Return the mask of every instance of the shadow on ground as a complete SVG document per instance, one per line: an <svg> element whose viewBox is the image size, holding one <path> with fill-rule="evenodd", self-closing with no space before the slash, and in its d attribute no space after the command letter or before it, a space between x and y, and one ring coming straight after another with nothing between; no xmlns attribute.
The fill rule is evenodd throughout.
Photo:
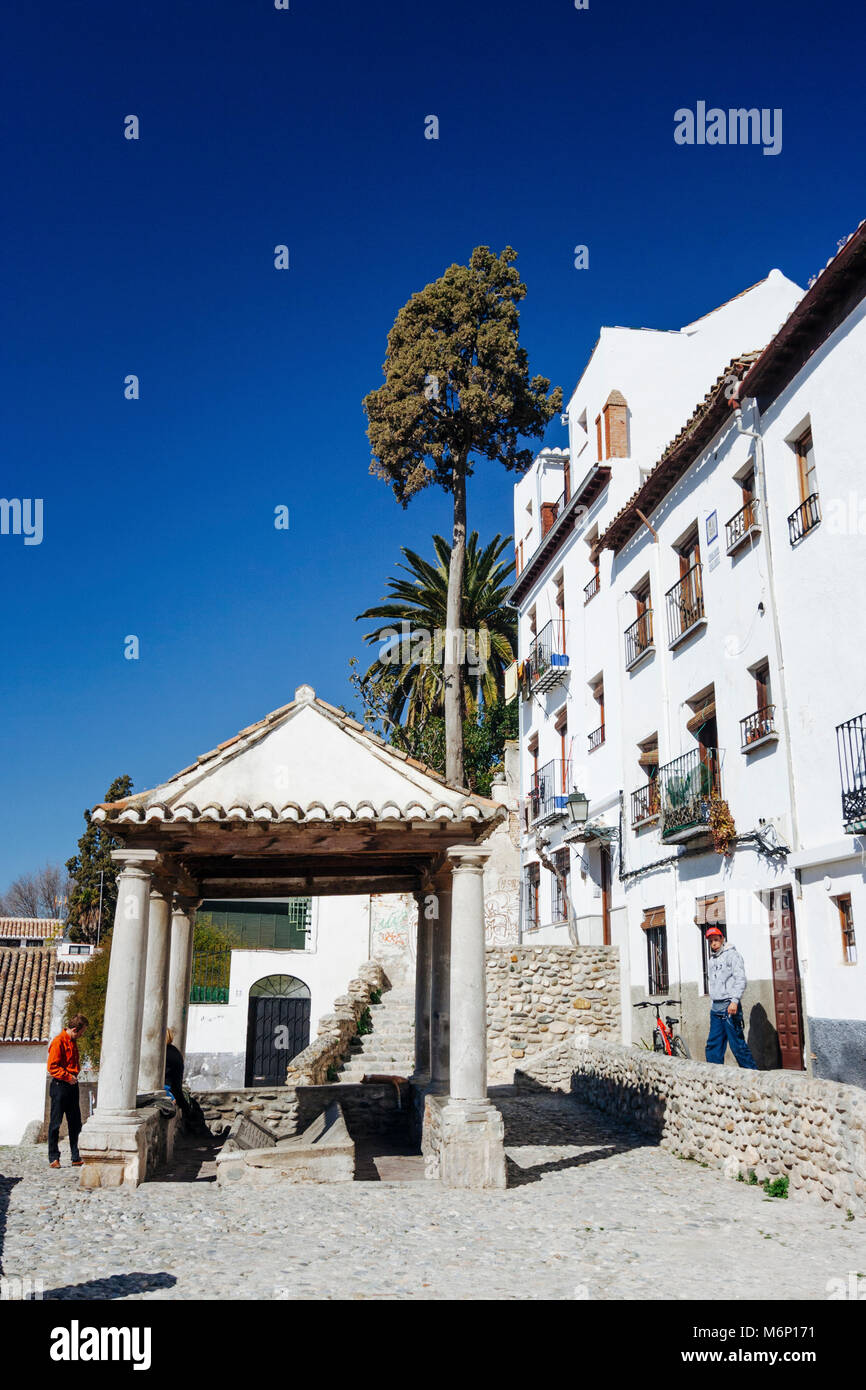
<svg viewBox="0 0 866 1390"><path fill-rule="evenodd" d="M635 1128L582 1103L566 1092L521 1092L511 1085L490 1088L490 1098L503 1115L509 1188L537 1181L551 1174L603 1161L623 1152L656 1145L653 1139ZM517 1151L530 1148L538 1153L537 1161L524 1164L517 1160ZM562 1155L562 1148L579 1148L582 1152ZM550 1157L544 1158L544 1149L550 1150Z"/></svg>
<svg viewBox="0 0 866 1390"><path fill-rule="evenodd" d="M66 1301L85 1300L92 1301L117 1299L161 1289L173 1288L177 1282L176 1277L166 1272L130 1272L82 1282L46 1290L42 1296L46 1300L61 1300Z"/></svg>

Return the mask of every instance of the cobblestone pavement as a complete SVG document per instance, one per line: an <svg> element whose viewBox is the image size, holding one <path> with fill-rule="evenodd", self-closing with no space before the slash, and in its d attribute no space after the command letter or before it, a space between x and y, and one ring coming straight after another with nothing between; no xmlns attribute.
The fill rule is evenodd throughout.
<svg viewBox="0 0 866 1390"><path fill-rule="evenodd" d="M43 1147L0 1148L0 1256L6 1277L44 1279L45 1297L64 1299L108 1298L495 1299L682 1299L706 1296L769 1299L826 1299L828 1281L866 1273L866 1220L811 1201L776 1200L692 1162L680 1161L648 1143L638 1134L566 1096L519 1097L500 1091L495 1097L504 1114L511 1184L505 1193L458 1192L420 1181L411 1159L401 1180L369 1181L330 1187L285 1187L271 1191L218 1189L205 1162L196 1181L166 1181L148 1183L133 1191L80 1191L77 1169L49 1170ZM400 1172L400 1159L392 1156L378 1168L387 1180Z"/></svg>

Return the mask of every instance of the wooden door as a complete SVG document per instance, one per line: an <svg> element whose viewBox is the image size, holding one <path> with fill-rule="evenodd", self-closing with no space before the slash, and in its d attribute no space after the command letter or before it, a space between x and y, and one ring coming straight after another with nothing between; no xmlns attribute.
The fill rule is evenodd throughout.
<svg viewBox="0 0 866 1390"><path fill-rule="evenodd" d="M793 896L790 889L775 890L771 896L770 921L770 936L772 963L775 1017L783 1069L803 1070L803 1032Z"/></svg>
<svg viewBox="0 0 866 1390"><path fill-rule="evenodd" d="M600 848L600 869L602 904L603 934L603 945L611 945L610 901L611 869L610 849L603 844Z"/></svg>

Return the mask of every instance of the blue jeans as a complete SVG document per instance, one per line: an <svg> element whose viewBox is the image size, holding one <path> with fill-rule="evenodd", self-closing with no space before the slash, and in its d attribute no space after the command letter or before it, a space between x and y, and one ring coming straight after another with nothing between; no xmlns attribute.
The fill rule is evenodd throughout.
<svg viewBox="0 0 866 1390"><path fill-rule="evenodd" d="M742 1008L738 1007L736 1014L711 1012L710 1030L705 1049L706 1061L712 1063L723 1063L728 1044L740 1068L758 1069L744 1036L744 1022Z"/></svg>

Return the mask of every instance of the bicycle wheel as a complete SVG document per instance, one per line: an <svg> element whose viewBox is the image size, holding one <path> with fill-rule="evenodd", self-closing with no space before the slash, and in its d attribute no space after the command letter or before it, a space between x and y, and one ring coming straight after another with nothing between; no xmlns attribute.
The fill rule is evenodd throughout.
<svg viewBox="0 0 866 1390"><path fill-rule="evenodd" d="M655 1028L653 1034L653 1051L664 1053L666 1050L661 1034L658 1028Z"/></svg>
<svg viewBox="0 0 866 1390"><path fill-rule="evenodd" d="M675 1035L672 1046L672 1051L674 1056L678 1056L684 1059L690 1059L690 1052L683 1038L679 1035Z"/></svg>

